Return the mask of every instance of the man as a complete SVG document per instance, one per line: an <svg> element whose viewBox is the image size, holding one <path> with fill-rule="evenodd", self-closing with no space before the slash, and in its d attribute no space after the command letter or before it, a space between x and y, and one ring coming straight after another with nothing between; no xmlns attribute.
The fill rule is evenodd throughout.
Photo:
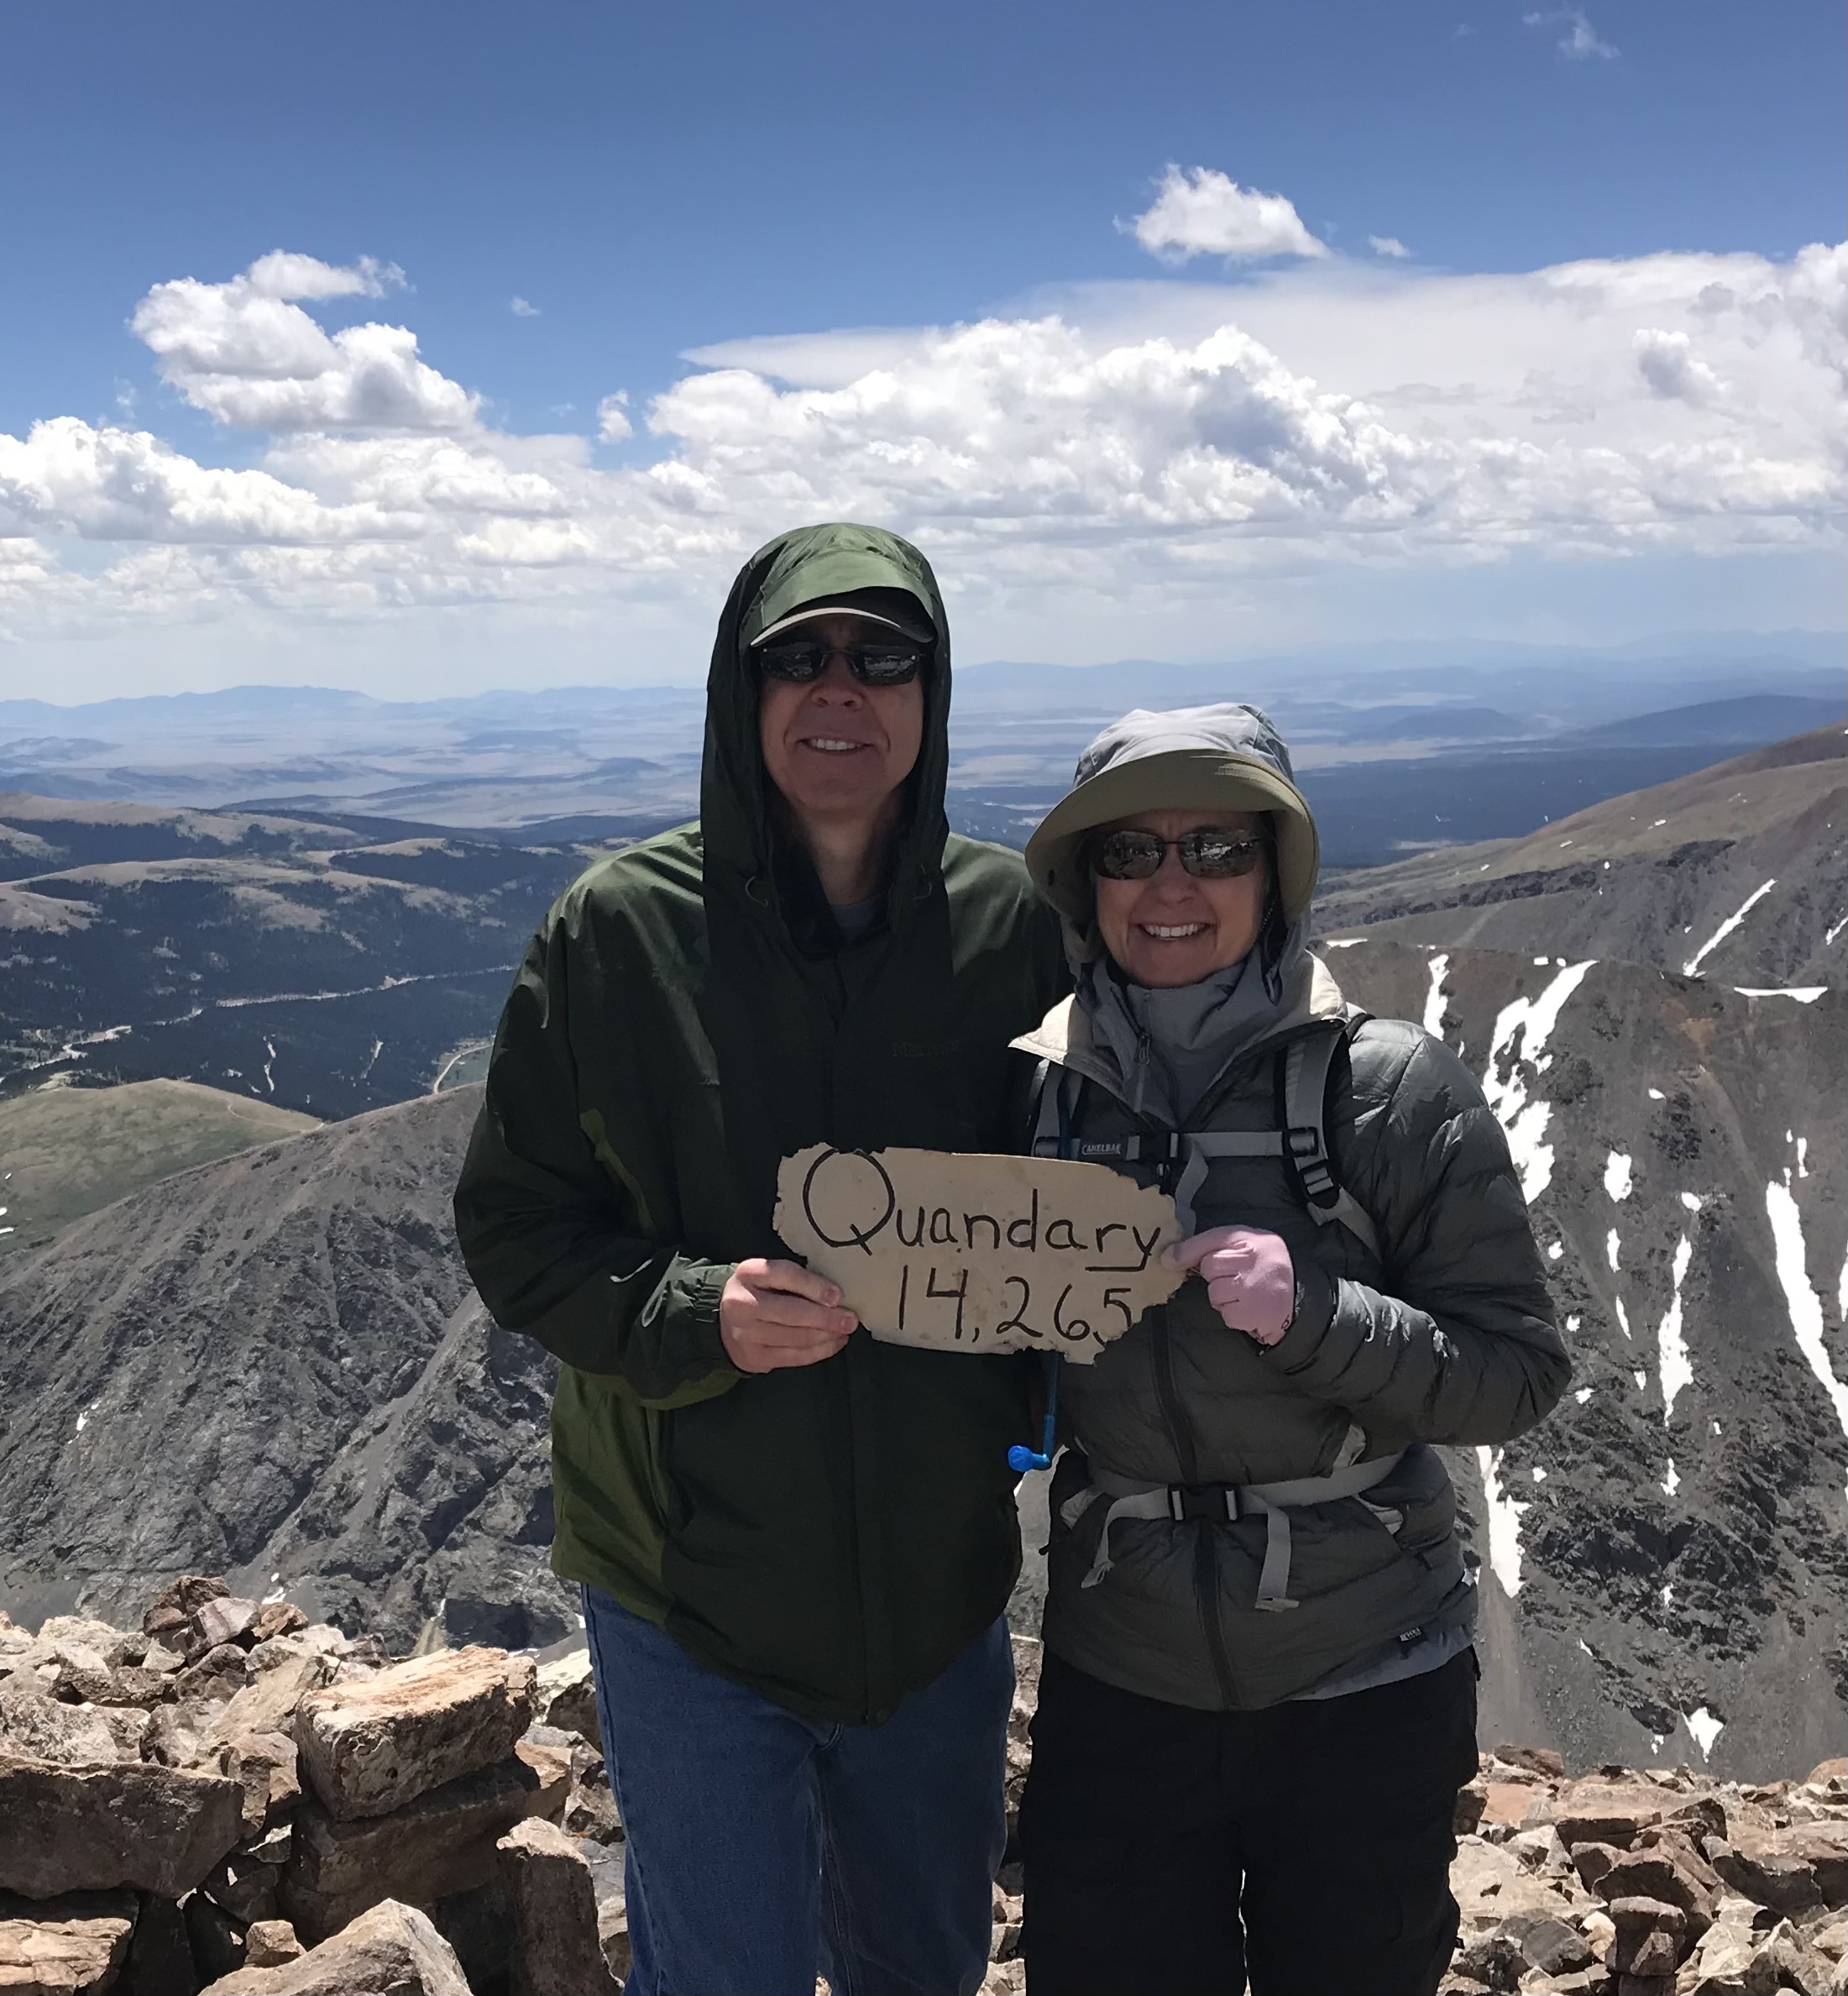
<svg viewBox="0 0 1848 1996"><path fill-rule="evenodd" d="M923 555L889 533L839 524L783 535L747 563L726 603L711 662L699 821L599 862L558 900L530 948L503 1017L455 1210L469 1269L498 1322L537 1337L563 1360L554 1410L555 1571L581 1585L611 1776L626 1829L632 1996L811 1996L819 1964L839 1996L942 1996L976 1988L985 1972L1012 1668L1002 1614L1019 1563L1007 1448L1028 1433L1023 1363L874 1343L827 1282L784 1257L771 1227L778 1161L807 1145L1005 1150L1015 1135L1007 1045L1065 986L1058 935L1014 855L946 835L950 650L940 595Z"/></svg>

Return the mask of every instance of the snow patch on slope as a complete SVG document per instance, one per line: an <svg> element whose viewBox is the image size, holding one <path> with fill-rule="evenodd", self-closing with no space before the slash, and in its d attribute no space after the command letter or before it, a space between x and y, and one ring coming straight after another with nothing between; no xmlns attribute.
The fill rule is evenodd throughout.
<svg viewBox="0 0 1848 1996"><path fill-rule="evenodd" d="M1835 1377L1823 1336L1823 1315L1820 1299L1809 1281L1800 1211L1788 1184L1773 1181L1767 1187L1766 1202L1774 1240L1776 1270L1783 1288L1798 1346L1831 1402L1845 1435L1848 1435L1848 1386Z"/></svg>
<svg viewBox="0 0 1848 1996"><path fill-rule="evenodd" d="M1688 1236L1683 1235L1677 1248L1673 1262L1671 1303L1658 1328L1658 1349L1665 1424L1671 1416L1676 1396L1694 1380L1691 1362L1683 1329L1683 1284L1691 1260L1692 1245Z"/></svg>
<svg viewBox="0 0 1848 1996"><path fill-rule="evenodd" d="M1517 1595L1522 1585L1519 1520L1530 1505L1515 1501L1503 1492L1499 1475L1502 1450L1479 1445L1476 1451L1488 1517L1489 1565L1506 1595L1511 1599Z"/></svg>
<svg viewBox="0 0 1848 1996"><path fill-rule="evenodd" d="M1425 1029L1434 1036L1442 1037L1442 1020L1445 1007L1444 979L1448 972L1449 960L1448 954L1439 953L1432 956L1430 961L1430 984L1421 1022Z"/></svg>
<svg viewBox="0 0 1848 1996"><path fill-rule="evenodd" d="M1714 949L1740 927L1751 909L1777 883L1774 878L1767 880L1753 891L1735 913L1723 922L1719 928L1683 966L1683 974L1692 977L1699 975L1699 965Z"/></svg>
<svg viewBox="0 0 1848 1996"><path fill-rule="evenodd" d="M1529 1101L1522 1065L1540 1067L1542 1052L1563 1008L1594 964L1594 959L1563 969L1535 998L1516 998L1498 1014L1483 1081L1485 1097L1505 1130L1521 1178L1524 1197L1530 1204L1551 1184L1554 1155L1552 1147L1544 1141L1552 1106L1543 1100ZM1518 1056L1513 1050L1517 1034L1521 1042Z"/></svg>

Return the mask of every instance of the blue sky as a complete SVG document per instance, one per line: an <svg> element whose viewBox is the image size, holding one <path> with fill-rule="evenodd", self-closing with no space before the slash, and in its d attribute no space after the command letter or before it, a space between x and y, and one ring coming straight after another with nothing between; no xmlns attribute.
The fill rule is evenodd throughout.
<svg viewBox="0 0 1848 1996"><path fill-rule="evenodd" d="M1593 640L1699 621L1753 627L1837 622L1841 466L1820 440L1839 405L1840 266L1792 260L1843 238L1843 17L1837 0L1536 7L1305 0L1290 7L951 4L934 9L558 5L95 5L9 10L0 30L0 130L13 170L0 356L0 674L56 670L84 694L290 674L412 691L458 671L470 681L683 676L726 572L786 507L884 511L967 584L966 654L1201 656L1388 624L1396 637L1514 631ZM225 385L306 364L249 346L222 368L198 344L228 293L170 300L165 350L128 322L159 286L225 286L275 249L362 278L259 282L329 333L369 322L408 329L421 364L474 399L465 417L424 399L380 425L322 406L285 416ZM1009 424L1049 421L1116 439L1097 460L1002 491L980 466L893 482L878 467L947 449L958 422L1017 461ZM1608 317L1606 347L1578 353L1531 317L1535 274L1585 261L1610 267L1577 320ZM919 347L931 330L986 320L1015 330L1003 360ZM673 459L699 532L641 516L663 488L612 483ZM438 461L525 486L456 521ZM158 446L174 500L157 516L110 497ZM1295 229L1220 254L1263 193L1288 203ZM1148 385L1149 341L1193 352L1179 385ZM59 418L85 425L10 461L5 443ZM1618 498L1598 467L1608 446L1644 469ZM1283 399L1296 411L1281 473L1266 424ZM198 500L217 466L271 482ZM319 508L279 529L275 479ZM657 407L689 379L721 379L730 389ZM1477 494L1441 533L1425 529L1471 480ZM1267 357L1201 344L1228 326ZM1240 414L1200 414L1236 375ZM1526 453L1520 502L1505 500L1509 452ZM813 460L795 432L819 422L834 441ZM966 411L935 436L928 412L945 397ZM864 384L898 364L898 404ZM1725 326L1710 305L1718 282L1740 302ZM1317 400L1368 397L1377 420Z"/></svg>

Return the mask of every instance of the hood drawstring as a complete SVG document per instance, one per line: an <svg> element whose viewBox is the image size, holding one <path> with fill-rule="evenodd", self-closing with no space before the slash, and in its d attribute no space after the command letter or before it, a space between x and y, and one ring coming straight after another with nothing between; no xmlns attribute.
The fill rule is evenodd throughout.
<svg viewBox="0 0 1848 1996"><path fill-rule="evenodd" d="M1273 874L1260 930L1259 948L1260 965L1265 993L1273 1005L1281 1003L1284 982L1282 965L1288 938L1288 926L1284 919L1280 896Z"/></svg>

